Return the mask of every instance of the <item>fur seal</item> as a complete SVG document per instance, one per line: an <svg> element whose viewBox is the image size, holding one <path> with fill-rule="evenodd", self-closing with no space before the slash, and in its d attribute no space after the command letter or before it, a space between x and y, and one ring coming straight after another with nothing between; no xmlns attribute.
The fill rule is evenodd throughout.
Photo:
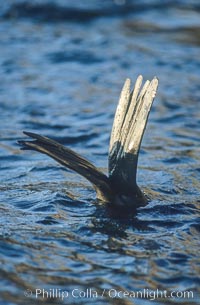
<svg viewBox="0 0 200 305"><path fill-rule="evenodd" d="M141 143L146 126L150 110L157 91L158 84L158 80L155 76L150 82L148 79L142 87L143 76L139 75L135 83L133 90L131 90L131 80L127 78L122 89L115 115L111 134L110 141L108 164L108 177L88 161L75 152L53 140L35 133L24 131L24 134L35 140L31 141L18 141L23 150L34 150L47 155L54 159L62 165L76 172L84 177L92 183L96 192L98 199L104 202L113 204L122 208L137 207L145 204L147 200L137 184L136 177L139 151Z"/></svg>

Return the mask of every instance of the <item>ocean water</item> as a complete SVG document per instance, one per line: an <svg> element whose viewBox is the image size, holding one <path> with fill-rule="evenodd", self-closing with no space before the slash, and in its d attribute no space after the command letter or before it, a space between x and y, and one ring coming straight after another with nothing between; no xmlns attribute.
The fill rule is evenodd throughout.
<svg viewBox="0 0 200 305"><path fill-rule="evenodd" d="M0 264L1 268L0 305L27 304L118 304L122 305L177 304L199 304L200 265L199 252L200 152L200 1L130 1L126 0L90 1L31 1L7 0L0 3L0 174L0 244ZM20 150L17 141L26 138L21 131L26 130L49 136L83 155L106 173L109 139L115 109L124 80L129 77L134 81L139 74L150 80L155 74L159 79L159 89L149 119L139 158L138 183L149 198L149 204L128 215L119 215L116 210L98 202L92 187L84 178L60 166L53 160L44 155L30 151L26 152Z"/></svg>

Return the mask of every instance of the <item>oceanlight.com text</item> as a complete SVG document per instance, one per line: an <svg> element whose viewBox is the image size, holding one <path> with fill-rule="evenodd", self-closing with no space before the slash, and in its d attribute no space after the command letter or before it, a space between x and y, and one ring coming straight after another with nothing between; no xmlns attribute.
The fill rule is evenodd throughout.
<svg viewBox="0 0 200 305"><path fill-rule="evenodd" d="M61 299L61 300L69 298L80 299L94 299L101 298L105 297L113 299L147 299L151 300L162 299L193 299L194 295L193 291L183 291L173 290L175 291L159 290L160 289L153 290L145 288L140 290L134 291L111 289L96 290L95 288L90 288L84 289L76 288L68 290L57 288L46 289L42 288L37 288L33 290L28 289L24 291L24 296L39 299Z"/></svg>

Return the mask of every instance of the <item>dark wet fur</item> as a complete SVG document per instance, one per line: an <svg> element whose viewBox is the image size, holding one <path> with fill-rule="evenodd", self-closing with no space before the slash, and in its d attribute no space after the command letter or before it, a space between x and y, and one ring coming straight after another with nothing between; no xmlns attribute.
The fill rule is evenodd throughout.
<svg viewBox="0 0 200 305"><path fill-rule="evenodd" d="M53 140L43 136L30 132L23 132L28 136L36 140L33 141L24 141L22 140L17 142L23 147L20 149L27 150L34 150L48 155L64 166L78 173L84 177L92 183L96 191L98 199L104 202L113 203L118 206L118 208L123 210L125 206L126 209L133 208L133 206L143 205L146 203L146 199L137 185L132 194L123 194L119 186L113 184L112 179L108 177L88 161L70 149L65 147L57 142Z"/></svg>
<svg viewBox="0 0 200 305"><path fill-rule="evenodd" d="M88 161L73 151L67 148L55 141L46 137L34 133L28 132L23 133L36 140L32 141L18 141L21 146L23 150L34 150L48 155L54 159L61 164L78 173L84 177L92 183L97 193L97 197L101 200L106 201L111 201L113 196L108 177L100 171Z"/></svg>

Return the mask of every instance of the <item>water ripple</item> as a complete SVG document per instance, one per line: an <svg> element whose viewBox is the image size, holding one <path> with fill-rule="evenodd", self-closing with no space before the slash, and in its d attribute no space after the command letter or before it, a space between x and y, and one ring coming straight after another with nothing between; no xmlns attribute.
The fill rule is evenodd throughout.
<svg viewBox="0 0 200 305"><path fill-rule="evenodd" d="M28 298L24 295L24 290L47 289L57 288L71 292L74 288L85 290L90 287L101 293L105 290L114 289L120 291L157 290L193 290L194 298L185 299L181 298L172 299L156 298L154 304L198 304L199 282L199 233L200 229L199 214L199 184L200 176L199 131L200 115L198 106L200 93L199 61L199 4L195 1L142 1L138 4L134 1L75 1L49 0L33 2L17 0L7 0L0 3L1 27L0 73L1 77L0 100L0 161L1 165L0 188L1 215L0 228L1 297L4 304L35 304L35 296ZM32 152L20 151L16 140L24 139L23 130L33 131L51 137L85 156L106 173L109 138L114 112L123 81L127 76L136 78L137 74L143 74L145 79L157 75L161 81L145 135L139 160L138 183L144 191L149 200L148 204L128 214L97 202L93 187L80 176L61 166L46 156ZM151 299L112 298L107 295L102 298L87 298L87 304L152 304ZM40 299L41 303L85 304L85 298L69 298L64 300L53 298Z"/></svg>

